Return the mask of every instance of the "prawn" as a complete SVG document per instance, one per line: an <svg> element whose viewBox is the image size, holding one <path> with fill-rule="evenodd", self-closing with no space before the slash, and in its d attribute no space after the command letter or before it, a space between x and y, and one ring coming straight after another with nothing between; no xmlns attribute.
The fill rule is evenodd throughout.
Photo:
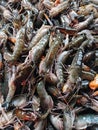
<svg viewBox="0 0 98 130"><path fill-rule="evenodd" d="M50 28L52 27L47 25L42 25L40 29L38 30L36 34L31 41L29 45L29 50L33 48L31 47L33 47L40 41L42 37L48 33Z"/></svg>
<svg viewBox="0 0 98 130"><path fill-rule="evenodd" d="M47 54L46 55L46 56L41 62L39 66L39 74L48 73L49 72L54 60L54 58L55 58L58 51L60 47L61 42L61 38L59 34L58 32L56 36L54 36L54 38L50 47Z"/></svg>
<svg viewBox="0 0 98 130"><path fill-rule="evenodd" d="M60 54L57 59L57 62L55 66L56 72L57 77L59 81L59 84L61 84L61 87L64 83L64 78L63 69L63 65L70 54L71 54L72 50L68 50L70 51L65 51Z"/></svg>
<svg viewBox="0 0 98 130"><path fill-rule="evenodd" d="M24 47L25 41L25 28L23 28L25 27L21 28L17 34L16 39L16 41L13 53L11 56L11 59L9 59L11 62L12 60L12 62L17 60L22 53Z"/></svg>
<svg viewBox="0 0 98 130"><path fill-rule="evenodd" d="M49 34L47 34L45 35L41 38L41 40L37 43L38 44L33 47L32 48L29 52L29 53L26 59L25 58L25 62L29 62L27 61L32 62L35 64L38 63L39 60L44 52L49 40Z"/></svg>
<svg viewBox="0 0 98 130"><path fill-rule="evenodd" d="M50 11L49 10L49 15L50 17L54 17L58 15L60 13L68 8L69 4L69 0L65 1L61 3L57 6L56 7L52 7Z"/></svg>
<svg viewBox="0 0 98 130"><path fill-rule="evenodd" d="M49 95L48 94L45 88L45 86L43 80L41 81L37 84L37 92L41 101L40 104L43 109L46 109L46 113L40 117L42 118L40 119L45 119L48 115L53 107L53 101L51 96Z"/></svg>
<svg viewBox="0 0 98 130"><path fill-rule="evenodd" d="M69 69L69 73L68 71L69 75L66 82L63 87L62 89L63 93L68 93L66 94L70 93L74 88L75 90L76 84L79 80L81 80L82 65L83 54L83 50L80 48L77 52L74 58L73 59L73 60Z"/></svg>

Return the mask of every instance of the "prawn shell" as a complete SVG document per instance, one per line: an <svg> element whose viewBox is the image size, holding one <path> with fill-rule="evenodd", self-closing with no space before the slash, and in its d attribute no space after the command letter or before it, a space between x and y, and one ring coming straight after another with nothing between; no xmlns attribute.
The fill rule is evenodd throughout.
<svg viewBox="0 0 98 130"><path fill-rule="evenodd" d="M68 5L68 1L65 1L61 3L57 6L50 9L52 10L49 11L49 15L50 17L54 17L58 15L60 13L66 9L67 9Z"/></svg>

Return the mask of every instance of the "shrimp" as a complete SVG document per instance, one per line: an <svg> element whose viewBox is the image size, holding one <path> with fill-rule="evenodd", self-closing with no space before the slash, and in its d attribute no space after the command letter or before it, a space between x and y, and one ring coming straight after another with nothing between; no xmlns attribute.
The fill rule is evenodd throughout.
<svg viewBox="0 0 98 130"><path fill-rule="evenodd" d="M61 3L57 6L56 7L52 7L50 11L49 10L49 15L50 17L54 17L61 13L63 11L67 9L69 5L69 0L65 1Z"/></svg>
<svg viewBox="0 0 98 130"><path fill-rule="evenodd" d="M65 51L60 54L57 59L57 62L55 66L56 72L57 77L59 81L59 84L63 85L64 83L64 78L63 69L64 71L63 66L64 64L69 55L71 54L72 50L68 50L70 51Z"/></svg>
<svg viewBox="0 0 98 130"><path fill-rule="evenodd" d="M45 91L45 86L43 81L40 81L37 85L37 92L41 101L40 104L42 108L46 110L46 113L40 117L42 118L40 119L45 119L48 115L53 107L53 101L50 95L49 96L46 90Z"/></svg>
<svg viewBox="0 0 98 130"><path fill-rule="evenodd" d="M67 94L74 90L78 81L81 80L82 65L83 54L83 50L80 48L77 52L74 58L73 59L73 60L69 69L69 73L68 71L69 75L66 82L63 87L62 89L63 93L67 93Z"/></svg>
<svg viewBox="0 0 98 130"><path fill-rule="evenodd" d="M38 44L33 47L32 48L29 52L29 54L26 59L25 62L29 60L29 62L33 62L35 64L39 62L37 61L39 61L41 57L44 52L49 40L49 34L44 35L41 39L41 40L37 43Z"/></svg>
<svg viewBox="0 0 98 130"><path fill-rule="evenodd" d="M50 26L44 25L43 24L39 30L38 30L36 34L31 41L31 43L29 45L29 50L33 48L31 47L33 47L40 41L42 37L48 33L50 28L52 27Z"/></svg>
<svg viewBox="0 0 98 130"><path fill-rule="evenodd" d="M55 58L58 51L60 47L61 42L61 38L59 34L58 32L56 36L54 36L54 39L53 39L51 47L49 49L47 54L46 55L46 56L41 62L39 66L39 74L49 73L50 70L53 63L54 59Z"/></svg>
<svg viewBox="0 0 98 130"><path fill-rule="evenodd" d="M11 56L10 62L11 60L12 62L17 60L22 53L23 47L24 49L25 39L25 28L23 28L25 27L21 28L17 34L16 39L16 41L13 53Z"/></svg>

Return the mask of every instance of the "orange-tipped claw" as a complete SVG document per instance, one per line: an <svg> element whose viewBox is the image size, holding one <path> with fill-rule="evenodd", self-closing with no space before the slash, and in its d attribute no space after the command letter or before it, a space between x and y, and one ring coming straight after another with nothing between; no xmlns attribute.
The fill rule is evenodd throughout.
<svg viewBox="0 0 98 130"><path fill-rule="evenodd" d="M89 83L89 87L94 90L98 88L98 74L97 74L94 79L94 80Z"/></svg>

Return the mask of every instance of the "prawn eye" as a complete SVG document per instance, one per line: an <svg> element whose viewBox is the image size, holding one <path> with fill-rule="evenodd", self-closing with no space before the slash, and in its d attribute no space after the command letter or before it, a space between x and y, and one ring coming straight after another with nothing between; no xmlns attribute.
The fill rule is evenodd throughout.
<svg viewBox="0 0 98 130"><path fill-rule="evenodd" d="M97 73L94 79L94 80L89 83L89 87L94 90L98 88L98 75Z"/></svg>

